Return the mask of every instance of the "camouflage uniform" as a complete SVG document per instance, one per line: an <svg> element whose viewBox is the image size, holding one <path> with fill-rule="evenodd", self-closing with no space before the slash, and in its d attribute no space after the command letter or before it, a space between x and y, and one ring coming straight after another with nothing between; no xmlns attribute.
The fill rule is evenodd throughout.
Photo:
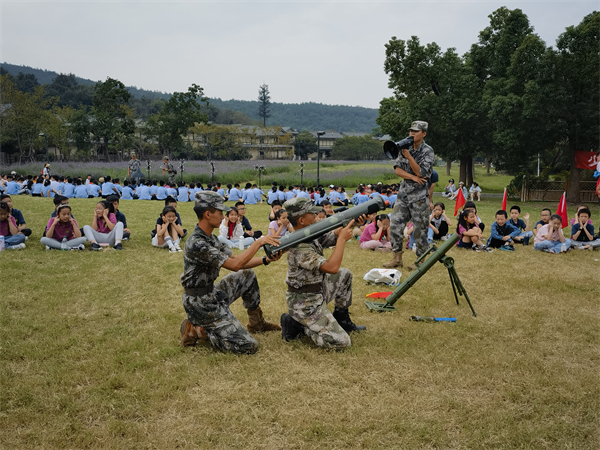
<svg viewBox="0 0 600 450"><path fill-rule="evenodd" d="M203 327L209 338L212 345L222 350L237 353L255 353L258 347L258 343L232 313L229 307L237 298L242 297L244 307L249 310L256 310L260 305L260 293L258 283L253 270L248 269L228 274L219 282L215 284L212 292L202 295L183 294L183 305L189 320L193 325ZM218 278L221 266L233 253L226 245L221 243L214 234L208 235L197 225L187 241L184 250L184 271L181 277L181 283L185 289L209 287ZM198 193L208 198L216 196L215 204L222 205L222 198L214 192Z"/></svg>
<svg viewBox="0 0 600 450"><path fill-rule="evenodd" d="M167 160L168 161L164 163L164 168L168 173L168 182L170 186L173 186L176 182L176 175L175 170L173 164L172 164Z"/></svg>
<svg viewBox="0 0 600 450"><path fill-rule="evenodd" d="M335 246L338 237L332 231L311 242L300 244L289 250L287 258L288 268L286 283L295 290L310 285L322 284L320 292L300 293L287 290L286 297L289 313L293 319L303 325L305 334L311 337L315 344L320 347L331 348L341 348L351 346L351 341L349 335L340 325L326 306L334 298L336 308L348 308L352 302L352 273L347 268L340 268L337 274L325 274L318 269L328 260L323 256L323 248ZM302 208L307 209L304 213L309 212L304 203L312 205L311 199L301 198L295 198L285 203L284 207L291 216L297 203Z"/></svg>
<svg viewBox="0 0 600 450"><path fill-rule="evenodd" d="M417 257L422 254L428 249L427 232L430 214L427 182L421 185L414 181L404 179L400 186L397 199L394 205L391 215L390 234L393 252L403 252L404 227L412 219L414 237L417 248ZM423 141L417 150L410 146L408 150L419 166L421 177L427 178L431 176L434 159L434 152L432 148ZM408 173L414 174L409 162L400 152L394 165Z"/></svg>
<svg viewBox="0 0 600 450"><path fill-rule="evenodd" d="M129 172L129 178L135 180L136 184L139 184L140 179L143 178L143 174L140 169L141 163L139 159L136 158L129 161L129 166L128 164Z"/></svg>

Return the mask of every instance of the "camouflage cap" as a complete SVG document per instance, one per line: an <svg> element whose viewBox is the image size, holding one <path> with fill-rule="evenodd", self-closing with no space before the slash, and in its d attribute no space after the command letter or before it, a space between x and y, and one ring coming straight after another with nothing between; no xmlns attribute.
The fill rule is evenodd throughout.
<svg viewBox="0 0 600 450"><path fill-rule="evenodd" d="M232 209L225 206L224 203L223 197L216 192L210 191L205 190L205 191L196 192L195 197L195 205L200 208L215 208L222 211L229 211Z"/></svg>
<svg viewBox="0 0 600 450"><path fill-rule="evenodd" d="M424 131L426 132L428 128L428 123L423 121L413 121L411 125L409 129L409 130L420 131Z"/></svg>
<svg viewBox="0 0 600 450"><path fill-rule="evenodd" d="M294 218L299 217L310 212L314 212L315 213L320 212L322 208L315 206L309 198L303 197L294 198L287 201L283 204L283 208L288 212L288 218Z"/></svg>

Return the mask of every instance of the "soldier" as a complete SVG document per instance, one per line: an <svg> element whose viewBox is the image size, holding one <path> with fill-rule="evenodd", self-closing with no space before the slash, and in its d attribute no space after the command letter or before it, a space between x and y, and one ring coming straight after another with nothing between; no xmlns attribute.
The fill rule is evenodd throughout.
<svg viewBox="0 0 600 450"><path fill-rule="evenodd" d="M143 175L140 169L141 162L140 161L135 153L131 153L131 159L128 166L128 173L127 177L135 180L135 184L138 185Z"/></svg>
<svg viewBox="0 0 600 450"><path fill-rule="evenodd" d="M352 238L353 220L348 226L334 230L310 242L297 245L288 251L288 269L286 281L288 287L286 297L289 313L285 313L281 316L282 338L287 341L294 339L303 333L309 336L317 346L327 348L343 348L352 345L348 333L359 330L366 330L365 326L357 326L350 319L348 309L352 302L352 273L347 268L340 268L343 256L345 242ZM322 209L313 205L309 198L299 197L284 202L284 207L296 231L315 223L316 213ZM336 246L329 260L323 256L323 247ZM335 307L332 315L326 304L335 298ZM364 222L364 216L357 221Z"/></svg>
<svg viewBox="0 0 600 450"><path fill-rule="evenodd" d="M223 198L215 192L209 191L196 192L194 210L198 218L198 223L194 231L187 240L184 250L184 271L180 278L184 288L183 305L188 317L182 323L180 327L182 346L194 346L198 339L209 340L212 345L224 351L252 354L257 351L258 343L248 332L261 332L281 329L279 325L268 322L264 319L260 306L260 292L255 273L251 268L278 260L280 255L273 258L263 257L253 257L263 244L278 245L279 241L271 236L264 236L252 243L249 248L239 255L234 257L231 250L217 239L213 232L223 220L223 212L230 209L223 204ZM229 307L238 297L242 297L244 307L248 310L249 322L246 330L232 313ZM234 272L227 275L218 283L213 283L219 275L221 266Z"/></svg>
<svg viewBox="0 0 600 450"><path fill-rule="evenodd" d="M430 213L427 184L427 180L431 176L434 157L434 150L424 142L428 127L428 123L423 121L414 121L409 129L409 133L413 138L413 144L407 149L403 149L396 160L394 167L396 175L403 178L391 216L390 232L392 247L394 254L392 261L382 265L387 268L402 267L403 263L402 259L403 233L406 225L412 218L414 236L417 248L417 257L424 253L428 248L427 233ZM416 269L416 264L407 267L412 270Z"/></svg>
<svg viewBox="0 0 600 450"><path fill-rule="evenodd" d="M168 174L168 182L170 186L174 186L176 182L175 178L177 173L177 172L174 167L169 161L169 160L168 156L163 156L163 163L164 163L162 167L164 176L165 170Z"/></svg>

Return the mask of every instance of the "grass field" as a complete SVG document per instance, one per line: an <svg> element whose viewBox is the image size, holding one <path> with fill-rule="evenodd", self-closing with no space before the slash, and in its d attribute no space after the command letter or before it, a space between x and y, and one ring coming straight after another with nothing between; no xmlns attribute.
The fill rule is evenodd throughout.
<svg viewBox="0 0 600 450"><path fill-rule="evenodd" d="M277 332L256 336L260 348L255 356L238 356L220 353L203 343L194 348L179 348L179 325L184 316L181 300L182 255L151 247L149 233L163 205L158 202L123 201L121 206L133 235L122 251L70 252L46 251L38 241L53 208L51 199L15 197L15 207L21 209L34 232L25 250L0 252L0 359L0 447L4 449L123 448L373 449L402 448L591 449L599 447L600 403L600 251L575 251L557 256L518 246L515 252L477 253L453 248L456 268L479 316L473 318L465 301L456 306L446 271L439 263L396 303L397 313L370 313L363 303L366 294L388 288L366 285L361 276L389 259L388 255L359 250L357 241L348 242L343 265L354 272L352 319L368 331L352 335L352 347L344 351L324 351L305 340L285 343ZM284 297L286 262L256 268L266 317L276 321L286 309ZM91 224L94 200L71 200L78 225ZM249 206L248 216L255 228L267 231L267 205ZM477 205L483 221L490 226L501 199L485 199ZM457 323L417 323L408 321L410 315L456 316ZM178 206L185 228L192 229L195 219L191 203ZM536 220L544 203L521 205ZM244 324L248 320L239 300L231 308ZM594 224L598 225L598 207L591 204ZM412 263L415 254L408 253L405 260Z"/></svg>

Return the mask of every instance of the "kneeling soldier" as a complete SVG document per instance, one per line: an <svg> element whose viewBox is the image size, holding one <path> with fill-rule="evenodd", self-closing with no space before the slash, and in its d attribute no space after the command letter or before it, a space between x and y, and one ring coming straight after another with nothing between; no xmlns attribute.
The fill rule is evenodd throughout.
<svg viewBox="0 0 600 450"><path fill-rule="evenodd" d="M223 198L215 192L209 191L196 192L194 209L199 222L185 244L184 255L184 271L180 278L184 288L183 305L188 317L182 323L180 329L182 346L194 345L198 339L209 340L212 345L222 350L237 353L256 353L259 344L247 331L258 332L280 330L279 325L265 321L260 306L260 292L255 273L251 268L279 259L280 255L270 259L266 257L253 257L263 244L278 245L278 240L270 236L264 236L254 241L251 246L238 256L232 256L232 251L212 234L214 229L219 227L223 219L223 212L230 209L223 204ZM228 307L239 297L242 297L244 307L248 310L249 322L246 331ZM213 284L219 275L221 266L234 272L225 276L220 282Z"/></svg>
<svg viewBox="0 0 600 450"><path fill-rule="evenodd" d="M294 339L303 333L311 337L317 346L328 348L341 348L351 346L351 341L348 333L359 330L366 330L365 326L357 326L350 319L348 309L352 302L352 273L347 268L340 268L343 256L345 242L351 239L354 220L348 226L334 230L312 241L297 245L288 251L288 269L286 281L288 288L286 297L289 313L281 315L282 338L287 341ZM288 218L296 231L315 223L316 213L322 209L314 206L310 199L301 197L285 202L284 207L288 214ZM323 247L336 246L329 260L323 256ZM332 315L326 304L335 298L335 307ZM364 222L364 216L358 220Z"/></svg>

